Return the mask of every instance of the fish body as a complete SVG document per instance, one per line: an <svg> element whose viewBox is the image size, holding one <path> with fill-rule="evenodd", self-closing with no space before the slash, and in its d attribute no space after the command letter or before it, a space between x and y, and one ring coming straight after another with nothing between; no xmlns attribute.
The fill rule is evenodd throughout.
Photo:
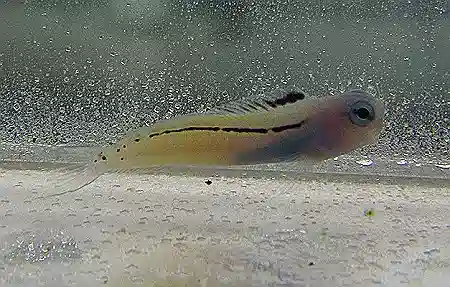
<svg viewBox="0 0 450 287"><path fill-rule="evenodd" d="M160 121L149 127L145 127L132 131L117 143L102 150L85 168L90 182L105 172L152 168L167 165L190 165L223 166L274 163L288 161L309 161L317 162L343 154L376 141L383 125L384 107L381 102L362 90L350 90L340 95L317 98L308 97L302 90L280 90L268 95L262 95L228 103L215 108L206 113L182 115L168 120Z"/></svg>

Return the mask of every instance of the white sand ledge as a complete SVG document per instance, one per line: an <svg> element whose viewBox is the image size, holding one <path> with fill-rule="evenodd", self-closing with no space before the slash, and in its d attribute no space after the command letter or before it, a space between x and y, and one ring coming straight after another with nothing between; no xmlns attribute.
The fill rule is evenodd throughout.
<svg viewBox="0 0 450 287"><path fill-rule="evenodd" d="M300 181L225 177L192 177L168 175L105 175L79 192L44 200L38 199L44 190L36 188L50 174L34 171L7 170L0 173L0 286L51 286L131 286L140 282L148 286L414 286L447 286L450 281L450 190L448 185L431 186L411 184L344 182L312 179ZM374 216L366 216L364 210L374 209ZM182 269L183 275L172 275Z"/></svg>

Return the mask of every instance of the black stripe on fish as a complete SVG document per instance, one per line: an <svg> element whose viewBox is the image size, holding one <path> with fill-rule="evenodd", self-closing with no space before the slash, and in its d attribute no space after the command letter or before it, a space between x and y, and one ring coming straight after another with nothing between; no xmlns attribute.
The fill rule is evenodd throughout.
<svg viewBox="0 0 450 287"><path fill-rule="evenodd" d="M280 132L292 129L301 128L306 121L305 119L304 121L303 121L299 123L288 125L276 127L271 128L272 131L277 133Z"/></svg>
<svg viewBox="0 0 450 287"><path fill-rule="evenodd" d="M151 138L162 135L167 134L182 132L197 131L209 131L216 132L220 131L225 132L248 133L266 134L270 131L277 133L293 129L301 128L307 121L306 119L301 122L289 125L279 126L268 128L257 128L235 127L189 127L177 129L166 130L161 132L149 134L148 137ZM101 152L97 157L103 161L105 161L108 159ZM137 137L133 140L136 142L139 142L141 138ZM116 152L120 152L120 149L117 149ZM98 161L97 159L93 161L96 163ZM126 145L123 145L123 148L126 148ZM123 158L120 159L123 160Z"/></svg>
<svg viewBox="0 0 450 287"><path fill-rule="evenodd" d="M276 99L273 101L265 100L265 103L274 108L278 107L279 106L283 106L289 103L294 103L300 100L301 100L305 99L305 95L304 93L296 92L289 92L291 93L287 93L284 97Z"/></svg>
<svg viewBox="0 0 450 287"><path fill-rule="evenodd" d="M211 131L215 132L220 131L226 132L247 133L267 134L270 131L277 133L293 129L301 128L305 124L307 120L300 121L302 122L289 125L279 126L274 127L270 128L257 128L235 127L189 127L177 129L167 130L161 132L149 134L148 137L151 138L165 134L176 133L180 132L193 131Z"/></svg>

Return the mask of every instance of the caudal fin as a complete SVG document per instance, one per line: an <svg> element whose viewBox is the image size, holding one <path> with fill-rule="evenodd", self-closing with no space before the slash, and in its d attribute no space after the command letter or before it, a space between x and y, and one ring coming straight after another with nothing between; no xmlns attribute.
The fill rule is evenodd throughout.
<svg viewBox="0 0 450 287"><path fill-rule="evenodd" d="M58 196L77 191L88 185L97 179L103 172L99 170L98 166L94 164L84 164L84 165L73 167L66 167L57 169L51 172L49 176L46 181L46 188L51 194L46 196L44 198Z"/></svg>

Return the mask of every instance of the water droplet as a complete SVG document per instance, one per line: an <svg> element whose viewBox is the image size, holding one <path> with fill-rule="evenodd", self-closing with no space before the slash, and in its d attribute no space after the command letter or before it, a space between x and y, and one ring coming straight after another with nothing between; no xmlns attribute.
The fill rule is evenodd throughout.
<svg viewBox="0 0 450 287"><path fill-rule="evenodd" d="M399 160L401 161L397 161L398 166L399 165L403 165L401 166L406 165L409 163L405 160Z"/></svg>
<svg viewBox="0 0 450 287"><path fill-rule="evenodd" d="M364 159L356 161L356 163L361 165L364 166L370 166L374 164L375 163L371 160L367 159Z"/></svg>
<svg viewBox="0 0 450 287"><path fill-rule="evenodd" d="M370 85L367 87L367 92L373 95L376 95L377 93L376 88L374 86Z"/></svg>
<svg viewBox="0 0 450 287"><path fill-rule="evenodd" d="M20 110L20 106L16 101L13 105L13 109L17 112Z"/></svg>

